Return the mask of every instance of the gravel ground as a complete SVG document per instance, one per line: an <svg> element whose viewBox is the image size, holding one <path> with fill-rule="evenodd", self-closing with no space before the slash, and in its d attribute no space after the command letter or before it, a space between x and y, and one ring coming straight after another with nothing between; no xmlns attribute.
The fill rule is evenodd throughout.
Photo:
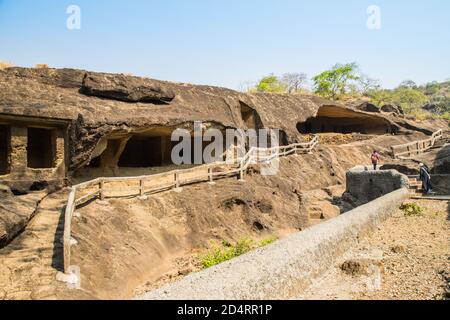
<svg viewBox="0 0 450 320"><path fill-rule="evenodd" d="M450 250L450 220L450 203L443 201L429 201L421 200L415 202L425 209L423 215L417 216L407 216L400 210L391 218L382 225L369 237L360 242L359 246L345 255L341 261L322 277L316 280L309 289L300 299L349 299L372 300L437 300L448 299L450 294L450 284L449 280L450 272L449 256Z"/></svg>

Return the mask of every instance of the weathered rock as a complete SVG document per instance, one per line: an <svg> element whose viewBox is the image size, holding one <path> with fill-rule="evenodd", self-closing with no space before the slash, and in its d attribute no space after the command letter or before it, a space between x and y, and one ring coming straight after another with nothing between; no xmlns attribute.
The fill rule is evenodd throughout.
<svg viewBox="0 0 450 320"><path fill-rule="evenodd" d="M358 106L357 109L361 110L362 111L368 112L379 113L380 112L380 108L377 106L373 104L368 102L364 102L364 103Z"/></svg>
<svg viewBox="0 0 450 320"><path fill-rule="evenodd" d="M406 252L406 247L403 245L396 245L391 248L391 251L396 254L400 254Z"/></svg>
<svg viewBox="0 0 450 320"><path fill-rule="evenodd" d="M383 112L390 113L395 113L399 115L404 115L404 113L403 109L399 106L392 105L388 104L389 105L384 105L381 107L381 111Z"/></svg>
<svg viewBox="0 0 450 320"><path fill-rule="evenodd" d="M86 74L81 88L81 92L88 95L103 98L128 102L139 102L159 104L166 104L175 98L175 94L170 90L164 89L154 81L145 79L145 80L133 77L128 77L121 75L111 76L113 75L108 75Z"/></svg>
<svg viewBox="0 0 450 320"><path fill-rule="evenodd" d="M3 199L9 198L13 196L13 194L8 186L0 184L0 199L5 200Z"/></svg>
<svg viewBox="0 0 450 320"><path fill-rule="evenodd" d="M353 276L359 276L363 275L367 276L372 274L378 271L384 272L383 264L381 260L367 259L358 259L354 260L350 260L345 262L341 265L341 270L347 274Z"/></svg>
<svg viewBox="0 0 450 320"><path fill-rule="evenodd" d="M441 107L435 104L429 103L422 107L423 110L434 113L438 113L442 111Z"/></svg>
<svg viewBox="0 0 450 320"><path fill-rule="evenodd" d="M13 117L37 117L41 119L50 119L68 124L69 130L69 171L74 171L89 163L97 145L104 139L163 128L170 130L177 128L186 128L192 130L194 121L202 121L206 127L212 127L222 130L229 128L247 128L241 110L253 110L259 127L281 129L283 143L299 142L304 140L298 129L298 124L316 116L322 107L336 107L340 110L352 109L345 114L353 115L359 119L372 120L393 127L397 133L403 126L412 131L414 126L390 115L378 113L374 114L375 109L368 104L362 109L358 110L343 104L308 95L270 94L260 93L250 94L217 87L172 83L131 76L107 74L68 69L39 69L12 68L0 71L0 113Z"/></svg>
<svg viewBox="0 0 450 320"><path fill-rule="evenodd" d="M12 196L10 192L7 188L1 188L2 190L6 190L6 196L0 196L1 201L0 204L0 248L4 247L20 233L26 226L35 213L36 207L41 200L46 195L43 193L36 193L23 196ZM4 192L0 192L1 195Z"/></svg>

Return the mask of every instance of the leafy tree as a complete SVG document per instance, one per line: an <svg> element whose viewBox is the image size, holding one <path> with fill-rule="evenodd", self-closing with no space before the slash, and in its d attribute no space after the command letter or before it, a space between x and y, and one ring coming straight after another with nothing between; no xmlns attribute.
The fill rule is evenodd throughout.
<svg viewBox="0 0 450 320"><path fill-rule="evenodd" d="M398 88L401 89L417 89L417 85L414 81L410 80L406 80L402 82L401 82Z"/></svg>
<svg viewBox="0 0 450 320"><path fill-rule="evenodd" d="M367 95L370 91L373 91L378 89L381 87L379 81L368 76L364 74L361 74L358 80L358 84L359 90L363 95Z"/></svg>
<svg viewBox="0 0 450 320"><path fill-rule="evenodd" d="M450 112L450 82L448 81L441 83L435 82L428 83L423 86L420 86L418 89L428 97L430 101L429 104L431 108L429 110L433 111L439 115L442 115Z"/></svg>
<svg viewBox="0 0 450 320"><path fill-rule="evenodd" d="M368 92L368 96L372 99L373 103L379 105L391 104L401 106L406 113L418 112L417 111L422 109L423 106L429 102L429 98L419 90L402 87L394 90L378 89L372 90Z"/></svg>
<svg viewBox="0 0 450 320"><path fill-rule="evenodd" d="M408 113L416 109L421 109L425 104L429 102L428 97L418 90L414 89L405 88L401 88L393 91L392 100L394 104L399 105Z"/></svg>
<svg viewBox="0 0 450 320"><path fill-rule="evenodd" d="M392 93L392 91L386 89L376 88L378 89L373 89L368 91L366 95L371 98L372 102L376 105L381 106L389 104L393 104Z"/></svg>
<svg viewBox="0 0 450 320"><path fill-rule="evenodd" d="M337 64L329 70L325 71L318 75L313 78L315 86L315 93L324 97L333 99L337 99L348 92L351 81L359 80L358 67L356 63L350 63L348 64Z"/></svg>
<svg viewBox="0 0 450 320"><path fill-rule="evenodd" d="M286 86L279 80L277 76L276 76L272 74L270 75L262 78L256 86L256 90L259 92L278 93L286 92Z"/></svg>
<svg viewBox="0 0 450 320"><path fill-rule="evenodd" d="M282 76L281 82L286 86L288 93L293 93L297 92L305 86L307 82L307 75L304 73L287 73Z"/></svg>
<svg viewBox="0 0 450 320"><path fill-rule="evenodd" d="M430 96L438 93L441 87L441 86L438 82L434 81L430 83L428 83L422 88L420 89L428 96Z"/></svg>

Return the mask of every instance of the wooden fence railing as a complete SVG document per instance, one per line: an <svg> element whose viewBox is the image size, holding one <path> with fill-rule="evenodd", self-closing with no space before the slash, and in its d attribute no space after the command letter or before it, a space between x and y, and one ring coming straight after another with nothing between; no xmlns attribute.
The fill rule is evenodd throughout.
<svg viewBox="0 0 450 320"><path fill-rule="evenodd" d="M226 162L221 162L205 165L183 170L177 170L169 172L147 176L129 177L99 178L80 184L72 186L70 192L65 210L65 218L63 242L64 270L66 274L70 272L71 246L72 241L71 234L71 223L73 215L77 207L95 198L101 199L137 196L143 196L173 189L178 189L185 185L203 182L208 182L212 183L216 180L222 178L236 176L243 180L248 168L253 164L261 164L266 163L275 158L300 153L310 153L319 143L318 137L316 135L309 143L298 143L287 146L282 146L271 148L251 148L249 152L243 157L238 159L231 164ZM124 183L132 184L124 187Z"/></svg>
<svg viewBox="0 0 450 320"><path fill-rule="evenodd" d="M443 131L439 130L432 135L429 139L418 141L413 142L400 145L393 146L391 147L394 158L398 158L406 155L409 157L423 153L433 148L437 140L443 139Z"/></svg>

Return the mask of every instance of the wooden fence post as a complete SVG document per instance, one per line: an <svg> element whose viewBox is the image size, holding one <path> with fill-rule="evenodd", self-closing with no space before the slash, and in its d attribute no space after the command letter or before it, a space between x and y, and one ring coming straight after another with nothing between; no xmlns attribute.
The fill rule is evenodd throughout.
<svg viewBox="0 0 450 320"><path fill-rule="evenodd" d="M75 206L76 188L71 188L67 204L65 210L64 222L63 245L63 263L64 273L68 274L69 272L71 256L71 247L70 249L71 243L71 221Z"/></svg>
<svg viewBox="0 0 450 320"><path fill-rule="evenodd" d="M140 197L143 197L144 195L144 180L141 178L139 181L139 193Z"/></svg>
<svg viewBox="0 0 450 320"><path fill-rule="evenodd" d="M244 170L244 157L241 161L240 166L239 177L239 179L242 183L244 180L244 175L245 177Z"/></svg>
<svg viewBox="0 0 450 320"><path fill-rule="evenodd" d="M99 183L99 194L100 200L104 201L103 200L105 199L104 190L104 181L102 178Z"/></svg>
<svg viewBox="0 0 450 320"><path fill-rule="evenodd" d="M213 185L214 183L215 185L213 173L213 169L214 168L210 167L209 166L208 171L209 184Z"/></svg>
<svg viewBox="0 0 450 320"><path fill-rule="evenodd" d="M178 193L182 192L182 191L179 175L179 171L175 171L174 176L174 181L175 187L174 191Z"/></svg>

